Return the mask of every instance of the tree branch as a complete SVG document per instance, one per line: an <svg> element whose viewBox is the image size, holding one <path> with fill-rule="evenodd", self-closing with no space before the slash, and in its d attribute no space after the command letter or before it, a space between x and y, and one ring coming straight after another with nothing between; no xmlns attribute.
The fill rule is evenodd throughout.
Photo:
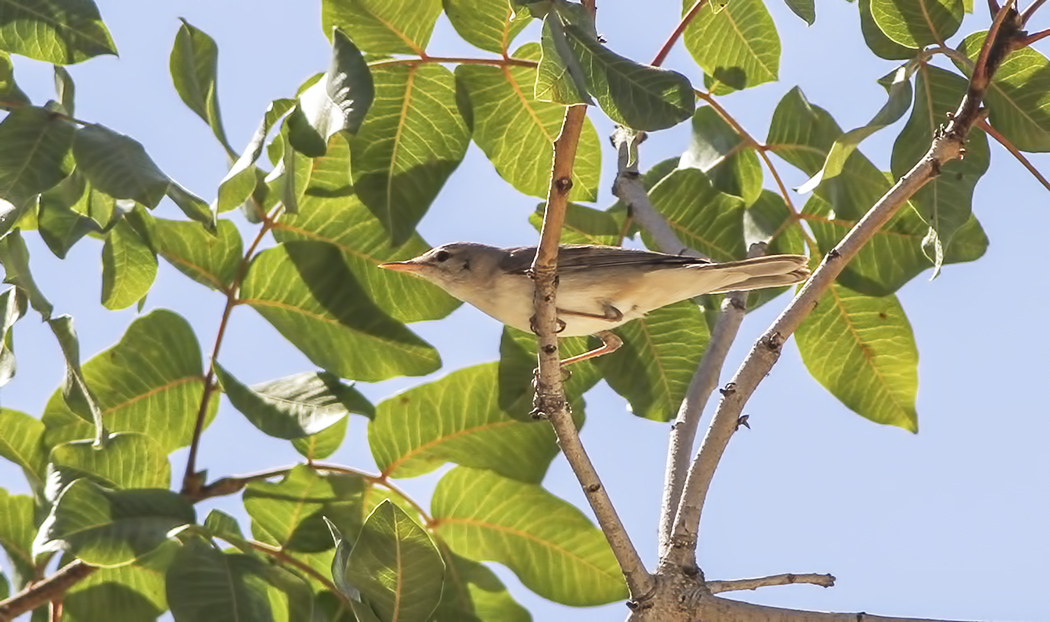
<svg viewBox="0 0 1050 622"><path fill-rule="evenodd" d="M929 150L908 173L883 196L824 259L790 304L756 343L726 388L707 433L689 472L682 502L672 530L672 545L666 560L660 561L687 570L696 568L695 553L700 516L715 469L737 425L737 421L745 403L778 359L783 344L815 307L819 299L832 284L848 262L918 189L938 175L943 163L963 157L967 134L983 115L981 100L995 69L1013 48L1020 31L1020 19L1010 0L996 18L983 47L967 92L945 129L936 135Z"/></svg>
<svg viewBox="0 0 1050 622"><path fill-rule="evenodd" d="M712 594L721 593L731 591L754 590L764 587L797 584L811 584L826 588L834 586L836 578L829 574L792 574L788 573L757 578L721 581L708 581L706 585Z"/></svg>
<svg viewBox="0 0 1050 622"><path fill-rule="evenodd" d="M554 144L554 156L551 178L538 249L531 270L536 285L534 322L538 335L538 355L539 365L536 382L536 416L548 419L555 430L558 443L577 478L624 574L633 599L640 597L652 590L651 578L617 514L581 442L564 393L558 345L556 303L557 271L557 253L572 181L571 175L579 138L586 115L586 106L567 106L561 131Z"/></svg>
<svg viewBox="0 0 1050 622"><path fill-rule="evenodd" d="M1022 152L985 120L982 119L977 122L977 127L991 136L1010 153L1046 188L1050 191L1050 182L1040 172L1027 158Z"/></svg>
<svg viewBox="0 0 1050 622"><path fill-rule="evenodd" d="M35 609L61 597L71 587L98 569L81 561L76 560L59 569L48 578L28 585L20 592L0 603L0 622L10 622L22 614Z"/></svg>

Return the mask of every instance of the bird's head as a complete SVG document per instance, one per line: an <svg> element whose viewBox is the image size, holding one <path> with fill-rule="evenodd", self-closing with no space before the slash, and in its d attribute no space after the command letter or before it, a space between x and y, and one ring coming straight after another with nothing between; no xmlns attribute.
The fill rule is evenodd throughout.
<svg viewBox="0 0 1050 622"><path fill-rule="evenodd" d="M495 247L472 243L457 242L443 245L432 249L421 255L410 260L380 264L380 268L406 273L429 280L460 299L468 300L472 294L484 293L487 288L483 284L493 276L505 251Z"/></svg>

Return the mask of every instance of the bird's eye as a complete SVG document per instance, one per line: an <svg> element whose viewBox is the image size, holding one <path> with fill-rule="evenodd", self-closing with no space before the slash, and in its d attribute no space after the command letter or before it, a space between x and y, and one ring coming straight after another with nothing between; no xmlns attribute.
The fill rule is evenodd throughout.
<svg viewBox="0 0 1050 622"><path fill-rule="evenodd" d="M435 254L434 259L438 262L444 262L449 259L450 255L449 251L440 250Z"/></svg>

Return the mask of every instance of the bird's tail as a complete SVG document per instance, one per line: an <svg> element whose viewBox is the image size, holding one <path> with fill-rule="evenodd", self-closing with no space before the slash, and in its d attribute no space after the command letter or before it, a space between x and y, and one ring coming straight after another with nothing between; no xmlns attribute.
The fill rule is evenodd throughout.
<svg viewBox="0 0 1050 622"><path fill-rule="evenodd" d="M723 270L730 270L735 274L739 275L740 279L710 293L723 293L731 291L745 291L764 288L790 285L805 280L810 274L807 264L807 257L800 255L773 255L715 264L711 268Z"/></svg>

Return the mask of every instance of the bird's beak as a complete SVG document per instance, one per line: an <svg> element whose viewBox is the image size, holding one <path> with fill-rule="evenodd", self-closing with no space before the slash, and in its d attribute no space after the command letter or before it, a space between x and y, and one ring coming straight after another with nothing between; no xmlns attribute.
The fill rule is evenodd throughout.
<svg viewBox="0 0 1050 622"><path fill-rule="evenodd" d="M407 261L383 263L378 266L379 268L411 274L419 274L424 267L423 264L411 260Z"/></svg>

